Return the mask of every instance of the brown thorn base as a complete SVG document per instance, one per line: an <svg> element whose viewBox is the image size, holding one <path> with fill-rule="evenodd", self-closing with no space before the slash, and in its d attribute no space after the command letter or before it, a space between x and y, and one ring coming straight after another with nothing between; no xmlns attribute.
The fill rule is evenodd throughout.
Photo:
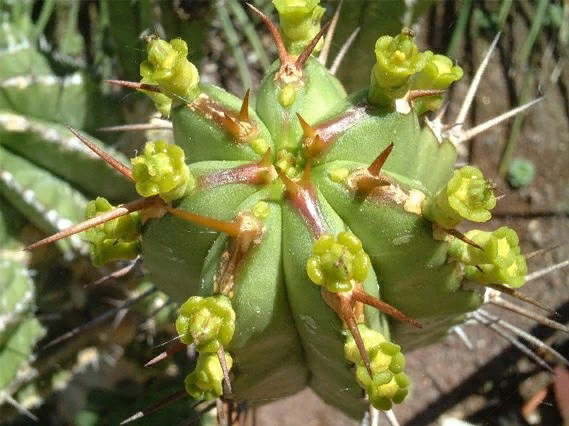
<svg viewBox="0 0 569 426"><path fill-rule="evenodd" d="M239 120L243 122L248 122L249 120L249 110L248 112L249 105L250 89L247 89L242 104L239 114Z"/></svg>
<svg viewBox="0 0 569 426"><path fill-rule="evenodd" d="M378 177L385 162L394 148L394 143L392 142L380 153L368 168L369 173L374 176Z"/></svg>

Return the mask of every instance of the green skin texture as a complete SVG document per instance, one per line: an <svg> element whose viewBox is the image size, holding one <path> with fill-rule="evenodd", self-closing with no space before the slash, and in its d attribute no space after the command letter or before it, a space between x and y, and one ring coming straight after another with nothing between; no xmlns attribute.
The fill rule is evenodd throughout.
<svg viewBox="0 0 569 426"><path fill-rule="evenodd" d="M185 150L186 156L194 162L212 160L257 161L262 157L254 151L248 143L235 144L233 138L216 124L199 113L188 108L180 108L172 113L172 120L174 128L174 141ZM239 112L243 101L237 97L213 85L200 84L199 87L202 94L206 94L225 109ZM264 139L275 155L269 131L258 117L253 108L249 107L249 119L259 127L259 134L255 137Z"/></svg>
<svg viewBox="0 0 569 426"><path fill-rule="evenodd" d="M283 245L282 238L282 213L279 203L269 202L270 212L264 223L266 232L261 243L252 249L237 273L236 296L231 300L236 316L236 331L232 341L227 350L238 357L236 366L241 373L232 384L234 391L242 398L254 401L267 397L267 389L271 389L269 398L280 398L294 393L306 385L305 378L308 373L303 361L302 349L295 329L287 299L280 253ZM227 236L222 234L216 240L205 260L200 282L210 286L201 290L210 295L212 291L213 276L217 270L219 259L226 246ZM253 195L237 208L237 212L252 208L256 201L264 198L262 191Z"/></svg>
<svg viewBox="0 0 569 426"><path fill-rule="evenodd" d="M10 258L10 252L16 253L21 249L22 243L18 240L27 222L13 206L5 202L0 202L0 307L0 366L0 388L8 392L9 396L21 403L25 403L25 395L12 385L18 381L18 373L20 381L31 368L30 364L33 357L34 345L46 334L46 330L34 315L36 289L26 263L23 259ZM9 404L0 404L0 418L7 419L14 413ZM10 391L10 388L18 390L17 392Z"/></svg>
<svg viewBox="0 0 569 426"><path fill-rule="evenodd" d="M80 222L83 218L83 212L87 203L87 199L67 182L53 175L46 170L37 167L29 161L7 150L0 146L0 171L7 172L12 176L12 183L18 186L6 185L0 186L0 194L21 212L25 213L30 220L42 229L52 233L60 231L57 220L64 218L73 222ZM58 245L63 251L70 252L73 247L81 249L82 244L76 245L74 241L58 241ZM33 190L34 197L32 201L24 196L24 190ZM51 220L45 213L51 210L55 211L57 215L55 221Z"/></svg>
<svg viewBox="0 0 569 426"><path fill-rule="evenodd" d="M409 172L415 170L419 158L407 150L407 146L414 145L421 131L417 117L413 114L406 115L400 114L394 111L378 109L366 103L367 91L362 91L349 98L343 103L337 106L323 121L327 123L349 114L352 107L356 106L358 112L357 119L348 129L338 135L331 146L316 164L327 163L336 160L344 160L359 161L368 165L393 141L397 145L388 158L382 170L397 172L405 176L409 176Z"/></svg>
<svg viewBox="0 0 569 426"><path fill-rule="evenodd" d="M1 144L13 152L25 157L34 163L56 174L86 192L92 195L100 194L101 188L105 188L105 196L114 201L121 201L134 199L137 195L131 183L128 181L94 155L78 141L72 146L65 146L62 142L72 137L69 131L62 125L28 117L10 112L0 110L0 117L5 113L14 118L28 121L27 128L9 131L0 127L0 136ZM128 160L121 154L89 136L85 135L92 142L126 165L129 165ZM47 134L57 134L57 139L44 137ZM79 169L83 173L76 173Z"/></svg>
<svg viewBox="0 0 569 426"><path fill-rule="evenodd" d="M160 264L160 267L151 269L152 279L160 283L161 288L175 301L182 303L191 295L205 295L200 293L200 283L199 279L205 257L216 238L217 234L202 227L172 216L168 215L158 220L151 220L145 226L143 231L142 248L146 265ZM177 207L197 214L206 215L222 220L230 220L234 218L237 206L243 202L247 197L253 195L259 188L253 185L242 183L224 185L204 190L198 187L194 193L180 201ZM245 162L213 161L205 161L189 165L191 173L198 178L203 174L245 164ZM171 254L166 257L164 251Z"/></svg>
<svg viewBox="0 0 569 426"><path fill-rule="evenodd" d="M405 190L416 189L432 197L452 174L456 153L450 142L439 143L428 128L422 128L415 113L405 114L365 106L366 92L359 92L348 99L334 77L315 60L309 59L303 73L304 85L297 91L295 102L287 109L278 103L279 85L273 79L278 66L274 65L257 93L256 115L250 107L250 120L256 123L275 160L275 151L286 147L296 154L302 142L302 130L296 117L297 111L312 127L319 128L359 108L359 118L334 136L330 148L314 162L310 180L318 212L313 215L321 222L322 232L334 235L347 230L354 232L362 241L374 267L362 284L365 291L384 300L428 326L422 332L431 337L441 335L466 312L476 309L482 302L478 293L459 290L462 274L456 263L447 263L448 243L433 239L432 223L394 202L357 198L345 185L330 178L328 172L340 166L352 170L364 168L393 141L395 146L382 171ZM325 401L354 418L361 418L367 408L362 389L356 381L350 364L344 359L344 345L347 332L338 316L323 300L320 287L311 282L306 272L306 264L318 235L308 223L281 184L230 183L205 188L201 187L173 204L178 208L216 219L229 220L250 209L260 200L268 202L271 212L264 222L264 233L260 243L248 250L235 275L233 306L237 320L235 335L227 349L234 359L232 387L234 398L259 404L294 393L308 385ZM219 260L227 245L228 237L166 214L147 222L143 230L142 242L145 264L154 283L181 304L192 295L211 296ZM215 121L185 105L171 109L175 140L185 150L192 174L197 178L215 172L258 162L261 157L246 143L239 143ZM404 336L415 331L365 306L365 324L399 343L414 347ZM237 115L242 101L218 88L201 84L200 90Z"/></svg>
<svg viewBox="0 0 569 426"><path fill-rule="evenodd" d="M278 62L273 65L264 79L257 93L256 102L256 109L257 113L267 127L274 140L275 147L277 151L283 148L296 148L302 135L302 129L296 116L297 112L310 124L318 121L330 111L338 101L346 97L345 90L334 76L314 58L309 58L304 69L304 86L300 87L296 93L295 103L289 108L283 108L276 100L281 89L276 85L271 83L278 68Z"/></svg>
<svg viewBox="0 0 569 426"><path fill-rule="evenodd" d="M365 168L366 164L339 161L330 163L314 170L314 180L337 212L361 239L364 247L371 259L373 265L379 276L379 284L382 289L382 299L414 318L421 320L436 316L454 316L474 310L480 306L483 301L477 292L459 291L462 275L458 264L446 263L448 244L433 239L432 225L420 216L405 211L394 202L377 203L371 200L360 201L352 196L345 186L330 179L327 169L335 169L339 167L350 169ZM393 340L402 346L404 350L414 349L415 345L409 347L401 342L411 327L402 323L394 321L391 328ZM397 181L404 185L405 179L399 176ZM420 332L429 333L427 325Z"/></svg>
<svg viewBox="0 0 569 426"><path fill-rule="evenodd" d="M313 284L306 273L306 261L311 256L314 237L292 205L285 202L283 206L283 259L287 289L296 327L303 343L307 363L312 374L308 383L317 394L327 403L335 406L352 417L360 418L368 405L361 399L361 389L355 381L354 376L343 356L344 350L345 332L337 315L323 302L320 291L320 287ZM330 233L335 235L349 229L322 196L318 196L320 205ZM367 325L388 336L389 331L384 320L377 311L366 306L365 311ZM362 284L366 292L379 297L379 288L375 274L371 270L367 278Z"/></svg>

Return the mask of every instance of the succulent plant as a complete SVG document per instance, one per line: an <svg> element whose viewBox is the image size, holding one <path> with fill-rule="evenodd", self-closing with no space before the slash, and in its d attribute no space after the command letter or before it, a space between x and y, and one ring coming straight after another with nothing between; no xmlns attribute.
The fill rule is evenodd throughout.
<svg viewBox="0 0 569 426"><path fill-rule="evenodd" d="M104 102L91 76L78 66L61 72L62 63L55 59L53 52L40 52L34 38L36 27L32 24L30 11L24 6L2 4L0 47L3 57L10 57L1 61L0 77L0 262L2 271L0 281L0 355L2 366L0 417L7 419L21 411L28 413L30 409L42 403L44 395L65 385L71 375L69 359L59 359L62 363L57 370L37 368L36 344L46 334L46 327L35 315L37 310L38 282L35 278L42 262L32 261L31 256L16 255L22 248L27 235L37 235L37 231L30 232L29 220L47 233L56 232L81 219L87 199L73 184L88 190L89 178L77 176L74 164L93 173L101 171L106 178L115 175L116 187L132 191L117 178L116 173L100 168L101 163L88 155L82 145L75 143L61 122L84 128L92 128L98 114L88 114L89 107ZM79 238L60 244L68 259L77 258L75 250L86 252L88 247ZM50 172L49 168L58 170L57 175ZM65 180L75 178L72 184Z"/></svg>
<svg viewBox="0 0 569 426"><path fill-rule="evenodd" d="M209 400L256 401L285 397L309 385L323 400L356 419L362 418L369 405L384 411L404 401L409 391L403 352L434 341L482 306L490 288L515 295L528 270L514 230L503 227L494 232L472 231L463 235L456 227L464 221L487 222L496 203L492 186L473 165L454 170L456 147L478 131L461 129L469 104L464 105L454 128L426 119L424 113L441 107L441 95L463 72L444 56L418 50L412 30L404 29L397 37L383 36L377 40L369 89L347 95L340 82L311 54L321 37L317 2L277 1L285 40L269 19L253 8L264 20L274 37L280 59L269 69L251 107L248 91L243 101L219 87L199 82L198 70L186 57L188 47L182 39L147 38L148 58L140 64L141 83L121 83L147 93L161 113L171 119L175 144L150 140L141 155L131 159L132 171L103 152L99 155L132 183L142 199L116 207L100 197L87 207L86 222L48 239L47 243L87 229L96 264L141 254L154 284L181 305L176 325L180 341L175 351L191 344L200 352L195 369L185 379L185 389L193 398Z"/></svg>
<svg viewBox="0 0 569 426"><path fill-rule="evenodd" d="M44 336L45 330L41 323L32 315L35 299L35 287L25 261L25 256L17 256L22 247L16 237L20 232L25 222L23 218L7 204L3 203L0 207L0 241L2 249L0 253L0 304L2 308L0 312L0 360L2 367L0 374L0 387L3 395L2 400L19 400L13 389L15 384L30 368L30 364L33 360L33 351L35 343ZM28 408L34 404L25 404L24 407Z"/></svg>
<svg viewBox="0 0 569 426"><path fill-rule="evenodd" d="M283 33L261 15L275 38L279 59L267 71L260 88L240 99L220 87L201 82L197 67L186 57L196 46L179 38L165 40L153 35L140 39L116 25L110 27L120 45L146 44L146 59L135 60L136 50L119 58L127 76L140 61L140 82L117 82L147 94L159 112L171 120L174 143L153 139L130 162L84 133L62 127L62 123L89 130L101 119L85 113L85 105L99 105L79 102L98 94L86 73L61 78L31 40L29 21L10 22L2 28L6 48L40 71L26 81L19 65L1 72L7 103L0 112L2 193L21 213L7 206L0 225L21 227L22 213L49 234L85 218L85 222L53 236L69 258L90 248L94 266L142 257L150 279L136 288L136 311L148 316L174 300L179 306L175 329L179 341L147 366L188 347L199 352L180 390L165 402L188 395L210 408L218 401L256 404L290 395L309 385L322 399L358 421L369 408L385 410L403 402L412 388L405 372L405 352L434 342L471 317L483 323L488 319L480 308L485 303L501 304L500 291L521 298L516 289L526 281L527 267L514 230L503 227L493 232L473 230L463 234L457 228L464 222L487 222L497 202L492 185L475 166L454 169L458 146L484 129L462 129L472 96L462 108L454 126L444 125L439 118L428 120L426 113L440 109L445 90L462 76L462 69L446 56L418 50L411 29L377 39L368 89L348 95L339 80L310 53L321 46L323 10L316 1L275 1ZM34 316L34 282L29 278L28 264L10 238L0 241L2 275L0 298L9 308L1 314L1 359L12 366L3 380L14 406L24 410L37 404L43 394L66 383L81 362L65 360L59 375L47 366L39 377L27 377L14 385L13 379L34 360L33 345L45 332ZM137 7L127 11L121 2L101 1L113 18L135 14L130 22L147 28L148 18ZM36 109L38 92L53 102L52 84L62 93L58 106ZM97 404L81 413L80 425L100 422ZM163 405L159 402L126 420L133 421ZM107 170L80 140L112 166ZM62 238L84 230L84 241L72 235L70 244ZM160 321L170 321L171 309L160 314ZM143 198L125 204L135 191ZM46 391L37 388L38 381L51 384ZM15 358L9 354L16 344L20 354ZM85 194L99 197L87 204Z"/></svg>

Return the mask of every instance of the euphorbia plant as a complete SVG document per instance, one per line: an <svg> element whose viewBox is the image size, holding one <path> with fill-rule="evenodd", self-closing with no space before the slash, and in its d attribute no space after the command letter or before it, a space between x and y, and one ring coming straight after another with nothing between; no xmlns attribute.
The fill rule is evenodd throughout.
<svg viewBox="0 0 569 426"><path fill-rule="evenodd" d="M514 231L503 227L493 233L478 231L463 234L455 228L463 221L486 222L496 202L492 187L476 167L467 166L455 171L456 145L464 140L464 134L424 119L423 114L440 107L442 93L463 73L449 58L418 50L411 30L403 30L397 37L381 36L375 46L376 64L371 71L369 89L347 96L341 84L312 54L326 28L320 29L321 10L315 1L278 1L284 36L263 16L274 37L279 57L257 91L254 109L249 103L249 91L242 100L216 86L200 83L197 68L186 59L188 48L182 40L148 39L148 58L140 67L142 82L127 84L149 94L160 112L172 120L175 145L160 141L148 142L142 154L132 159L132 170L99 151L100 155L134 184L142 199L113 209L103 198L89 203L86 222L47 240L51 241L93 227L88 234L96 263L142 255L153 282L181 306L176 326L180 341L175 350L193 344L199 353L196 369L185 378L185 390L196 399L213 399L263 401L284 397L309 386L325 401L354 418L361 418L370 404L381 411L404 401L410 388L403 352L434 339L413 340L417 333L438 337L482 305L487 284L512 294L523 282L527 268Z"/></svg>

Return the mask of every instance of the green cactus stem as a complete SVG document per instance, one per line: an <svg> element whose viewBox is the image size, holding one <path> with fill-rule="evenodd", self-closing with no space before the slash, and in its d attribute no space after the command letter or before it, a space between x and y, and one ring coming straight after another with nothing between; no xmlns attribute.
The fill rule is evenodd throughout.
<svg viewBox="0 0 569 426"><path fill-rule="evenodd" d="M429 60L424 68L412 77L411 89L447 89L453 83L459 80L463 75L463 71L461 67L454 65L451 59L444 55L434 54ZM413 102L418 115L428 111L434 111L441 108L443 102L441 94L434 96L422 97Z"/></svg>
<svg viewBox="0 0 569 426"><path fill-rule="evenodd" d="M288 52L293 55L299 55L316 35L320 30L320 23L325 11L323 7L319 6L320 0L273 0L273 4L279 13L280 23L284 42ZM315 51L320 51L323 42L321 41L315 46Z"/></svg>
<svg viewBox="0 0 569 426"><path fill-rule="evenodd" d="M496 200L489 182L485 180L480 170L472 166L465 166L455 171L447 186L439 191L434 198L426 198L423 204L423 213L427 219L447 229L454 228L464 219L476 222L485 222L491 218L491 209L495 207Z"/></svg>
<svg viewBox="0 0 569 426"><path fill-rule="evenodd" d="M220 348L225 347L231 342L235 329L235 313L231 305L229 298L223 295L216 295L204 298L197 296L192 296L180 307L179 315L176 321L176 329L181 341L187 345L195 344L197 349L200 353L216 353Z"/></svg>
<svg viewBox="0 0 569 426"><path fill-rule="evenodd" d="M140 64L140 73L142 77L141 83L157 85L162 93L146 92L154 101L158 110L165 116L169 116L173 97L181 98L189 103L199 95L199 74L197 68L187 59L188 49L186 42L180 39L175 39L168 42L151 36L148 41L147 49L148 53L147 59Z"/></svg>
<svg viewBox="0 0 569 426"><path fill-rule="evenodd" d="M174 137L177 144L181 146L192 161L209 160L258 160L270 150L274 154L274 149L271 136L265 126L254 111L249 105L248 94L242 100L218 87L204 84L200 86L202 94L190 104L175 109L172 114L172 121L174 125Z"/></svg>
<svg viewBox="0 0 569 426"><path fill-rule="evenodd" d="M353 285L352 280L360 282L366 278L371 266L371 262L368 256L363 249L361 241L352 232L340 232L336 238L329 234L320 237L313 245L313 255L308 259L307 266L307 272L312 282L321 286L325 286L327 290L331 292L350 291Z"/></svg>
<svg viewBox="0 0 569 426"><path fill-rule="evenodd" d="M243 182L258 185L266 185L272 183L277 177L277 173L270 161L270 153L268 150L262 160L257 163L252 163L246 164L232 168L215 171L196 177L198 190L202 190L229 183L236 183Z"/></svg>
<svg viewBox="0 0 569 426"><path fill-rule="evenodd" d="M401 33L394 37L388 36L383 36L378 39L375 46L376 63L372 69L368 97L369 102L382 107L393 106L395 99L402 98L410 87L410 80L413 75L423 70L433 55L431 51L419 52L417 45L413 42L414 34L410 29L403 29Z"/></svg>
<svg viewBox="0 0 569 426"><path fill-rule="evenodd" d="M97 267L111 261L126 259L132 259L141 253L141 244L140 240L141 228L140 215L138 211L112 220L93 228L89 229L85 232L88 240L91 244L91 252L93 264ZM115 208L103 197L99 197L89 202L85 211L85 219L91 219L100 214L111 211Z"/></svg>
<svg viewBox="0 0 569 426"><path fill-rule="evenodd" d="M239 229L238 233L228 244L218 268L218 272L215 277L214 291L227 295L232 298L235 296L236 290L235 279L242 262L250 250L262 240L264 231L263 228L262 217L266 218L268 213L268 206L263 206L256 203L255 212L247 211L239 213L236 219Z"/></svg>
<svg viewBox="0 0 569 426"><path fill-rule="evenodd" d="M133 177L136 183L136 189L139 194L144 197L149 197L158 195L167 202L173 201L182 197L193 190L196 184L194 177L190 173L189 168L185 163L185 153L179 146L171 144L161 140L153 142L148 142L144 148L143 154L131 159Z"/></svg>
<svg viewBox="0 0 569 426"><path fill-rule="evenodd" d="M527 269L514 232L504 227L493 233L473 231L464 236L453 228L463 220L487 221L496 202L491 186L478 169L468 166L454 172L455 146L439 129L419 116L433 105L403 110L399 98L410 104L442 92L411 89L415 86L449 86L461 73L445 59L417 51L411 31L378 39L370 89L348 96L331 72L309 54L323 32L319 31L299 57L289 55L274 24L269 24L280 59L267 71L252 105L216 86L200 83L198 97L171 108L172 132L177 146L160 141L148 144L142 155L133 159L132 176L143 199L132 203L120 213L146 208L141 238L144 263L154 285L182 306L175 324L182 344L195 344L200 353L195 371L186 377L186 391L196 398L214 399L229 391L234 402L250 401L253 405L289 396L309 386L326 402L355 419L362 419L370 403L383 411L404 400L409 388L402 351L434 342L484 303L483 291L466 281L520 286ZM153 42L143 74L168 97L183 86L175 77L186 68L185 51L176 42ZM289 1L285 6L314 8L316 2ZM228 376L234 358L236 367Z"/></svg>
<svg viewBox="0 0 569 426"><path fill-rule="evenodd" d="M480 246L482 250L458 240L454 239L449 250L449 255L466 265L465 270L465 276L469 279L484 284L501 284L515 288L522 286L527 269L527 265L524 257L520 252L519 239L515 231L507 227L502 227L495 231L490 232L475 230L466 233L466 237Z"/></svg>
<svg viewBox="0 0 569 426"><path fill-rule="evenodd" d="M185 378L185 387L188 394L197 400L211 400L220 397L223 393L223 381L224 377L223 370L217 355L209 353L200 353L195 370ZM233 364L233 359L229 354L225 353L226 364L229 371Z"/></svg>
<svg viewBox="0 0 569 426"><path fill-rule="evenodd" d="M409 380L403 371L405 364L405 359L401 351L400 346L387 340L380 332L371 329L363 324L359 324L358 329L369 357L371 369L371 375L366 367L359 351L355 340L351 334L347 337L344 347L345 358L355 364L357 381L366 391L370 401L375 408L383 410L390 410L393 403L398 404L402 402L408 394Z"/></svg>

